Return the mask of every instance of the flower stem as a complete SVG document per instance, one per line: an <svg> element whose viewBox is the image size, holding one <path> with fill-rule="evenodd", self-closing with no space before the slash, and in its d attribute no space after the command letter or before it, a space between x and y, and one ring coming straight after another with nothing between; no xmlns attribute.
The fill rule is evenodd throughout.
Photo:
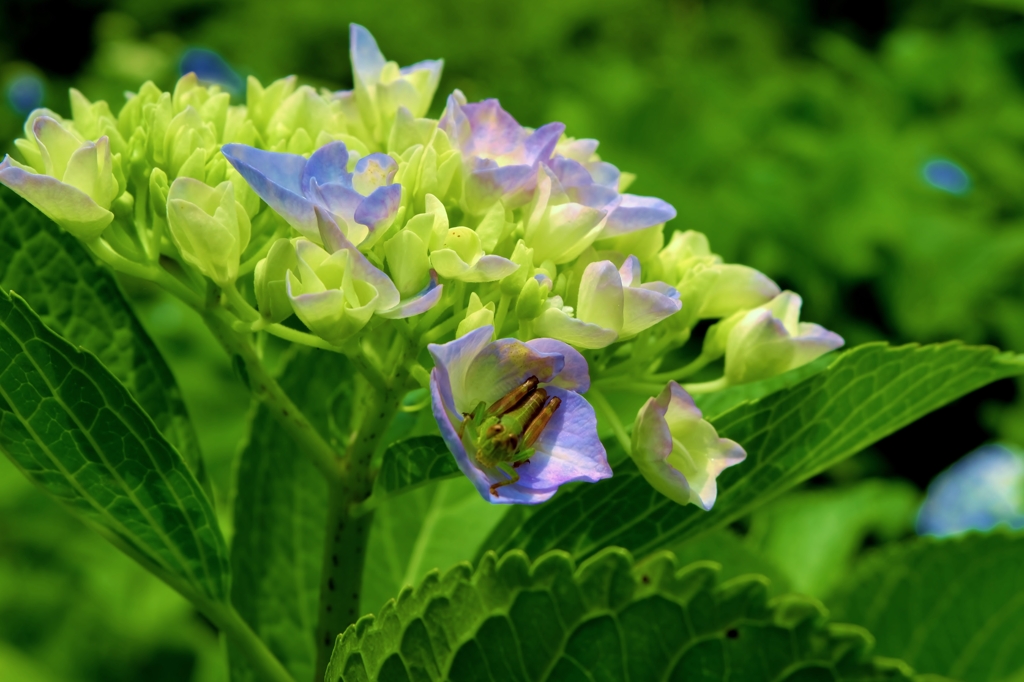
<svg viewBox="0 0 1024 682"><path fill-rule="evenodd" d="M724 376L716 380L706 382L686 384L682 386L688 393L695 394L709 393L721 390L730 386L727 380Z"/></svg>
<svg viewBox="0 0 1024 682"><path fill-rule="evenodd" d="M404 386L405 374L401 371L392 384L370 384L369 399L363 410L361 423L342 463L342 478L329 482L328 509L320 589L319 615L315 638L318 653L315 680L323 679L336 637L359 618L362 577L373 514L358 507L372 492L371 464L374 454L383 443L383 437L389 424L399 408L402 391L395 386Z"/></svg>
<svg viewBox="0 0 1024 682"><path fill-rule="evenodd" d="M265 368L246 335L235 331L230 324L234 318L222 309L200 311L205 322L233 359L240 362L245 371L245 380L253 395L267 406L270 411L295 442L300 452L308 458L329 481L340 478L339 460L336 452L323 438Z"/></svg>

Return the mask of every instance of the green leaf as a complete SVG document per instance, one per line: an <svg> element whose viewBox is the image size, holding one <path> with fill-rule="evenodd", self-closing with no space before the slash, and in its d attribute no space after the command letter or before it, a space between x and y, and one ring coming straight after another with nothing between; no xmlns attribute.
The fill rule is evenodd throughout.
<svg viewBox="0 0 1024 682"><path fill-rule="evenodd" d="M393 444L385 451L380 471L374 483L373 495L376 500L381 501L391 496L402 493L433 480L451 477L461 473L454 459L443 440L440 436L429 435L402 440Z"/></svg>
<svg viewBox="0 0 1024 682"><path fill-rule="evenodd" d="M43 324L21 297L0 292L0 448L30 480L70 507L144 565L181 592L193 598L218 601L225 600L229 578L227 552L211 503L188 467L123 385L90 353L75 348Z"/></svg>
<svg viewBox="0 0 1024 682"><path fill-rule="evenodd" d="M898 480L870 479L849 487L794 492L759 509L754 513L745 541L749 548L777 567L785 575L791 590L821 598L826 597L851 566L855 555L867 536L873 532L881 541L890 541L911 532L921 496L917 488L908 482Z"/></svg>
<svg viewBox="0 0 1024 682"><path fill-rule="evenodd" d="M795 386L756 401L745 403L711 420L721 436L738 441L748 452L746 462L728 469L718 478L718 497L714 509L707 513L692 505L680 506L653 490L630 460L616 465L614 477L594 485L580 484L547 502L517 528L505 528L506 538L493 538L485 548L521 549L534 556L551 549L563 549L582 559L609 545L620 545L640 555L684 541L745 516L759 506L920 417L965 394L1001 378L1024 374L1024 361L1012 353L1001 353L992 347L974 347L956 343L895 347L874 343L861 346L839 356L826 370Z"/></svg>
<svg viewBox="0 0 1024 682"><path fill-rule="evenodd" d="M320 581L327 508L327 487L323 476L308 459L295 452L295 444L263 403L257 403L250 421L250 434L238 460L234 506L235 531L232 542L232 600L237 610L297 681L313 678L316 660L314 633L317 624ZM303 348L287 364L278 382L324 437L338 436L331 431L339 419L347 424L347 398L351 388L351 370L343 355ZM232 681L253 679L245 657L231 650Z"/></svg>
<svg viewBox="0 0 1024 682"><path fill-rule="evenodd" d="M636 565L627 551L611 547L577 568L570 557L561 552L548 553L531 565L523 552L511 552L498 560L494 553L486 554L476 570L463 563L444 574L431 573L417 589L406 589L375 618L368 615L347 630L336 644L326 678L329 682L431 680L555 681L612 680L774 680L906 680L911 673L903 664L870 658L871 636L859 627L827 625L823 606L809 598L794 597L767 602L765 578L752 575L719 584L717 564L702 562L678 570L674 556L664 552Z"/></svg>
<svg viewBox="0 0 1024 682"><path fill-rule="evenodd" d="M784 373L780 375L759 381L728 387L722 390L693 396L694 400L706 419L712 419L745 402L764 398L780 390L792 387L828 368L839 357L839 353L831 352L807 364Z"/></svg>
<svg viewBox="0 0 1024 682"><path fill-rule="evenodd" d="M94 353L109 371L129 389L134 397L202 481L205 475L196 436L175 380L162 356L138 321L112 275L105 269L96 265L92 256L77 240L63 231L36 209L6 188L0 186L0 290L16 292L24 298L45 324L72 343Z"/></svg>
<svg viewBox="0 0 1024 682"><path fill-rule="evenodd" d="M879 654L902 657L922 672L942 675L967 682L993 682L1022 679L1024 671L1024 534L998 532L986 535L974 534L946 540L923 538L882 549L863 563L829 602L837 618L869 627L877 640Z"/></svg>
<svg viewBox="0 0 1024 682"><path fill-rule="evenodd" d="M485 502L467 477L460 477L431 482L385 501L375 510L365 566L361 604L362 613L378 612L383 604L405 587L415 585L433 569L444 570L461 561L471 559L481 542L506 513L504 507Z"/></svg>

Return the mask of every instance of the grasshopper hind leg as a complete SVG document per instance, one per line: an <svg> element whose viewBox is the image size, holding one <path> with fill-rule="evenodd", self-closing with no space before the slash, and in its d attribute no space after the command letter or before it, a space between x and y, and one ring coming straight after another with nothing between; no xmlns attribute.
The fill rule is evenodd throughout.
<svg viewBox="0 0 1024 682"><path fill-rule="evenodd" d="M519 473L515 470L514 465L510 465L505 462L499 462L496 467L509 476L509 480L497 482L491 485L489 489L492 496L496 497L500 497L498 490L499 488L517 483L520 479Z"/></svg>

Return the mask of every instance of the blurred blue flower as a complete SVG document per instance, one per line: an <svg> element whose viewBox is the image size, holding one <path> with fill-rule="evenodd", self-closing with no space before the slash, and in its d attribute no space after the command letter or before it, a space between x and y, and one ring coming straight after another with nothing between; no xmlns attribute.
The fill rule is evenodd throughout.
<svg viewBox="0 0 1024 682"><path fill-rule="evenodd" d="M213 51L200 48L190 48L182 56L179 67L179 74L183 76L193 71L201 82L219 85L232 94L240 93L243 88L243 80L220 55Z"/></svg>
<svg viewBox="0 0 1024 682"><path fill-rule="evenodd" d="M926 498L919 512L917 520L917 532L922 535L947 536L971 530L987 530L1004 523L1012 528L1024 528L1024 453L1004 445L992 444L983 446L966 455L936 477L929 486Z"/></svg>
<svg viewBox="0 0 1024 682"><path fill-rule="evenodd" d="M7 95L10 106L19 114L24 115L41 106L44 94L44 84L40 78L31 74L24 74L14 78L7 86Z"/></svg>
<svg viewBox="0 0 1024 682"><path fill-rule="evenodd" d="M970 180L967 174L960 166L953 162L945 159L935 159L926 163L922 170L923 177L928 184L943 191L953 194L963 194L970 188Z"/></svg>

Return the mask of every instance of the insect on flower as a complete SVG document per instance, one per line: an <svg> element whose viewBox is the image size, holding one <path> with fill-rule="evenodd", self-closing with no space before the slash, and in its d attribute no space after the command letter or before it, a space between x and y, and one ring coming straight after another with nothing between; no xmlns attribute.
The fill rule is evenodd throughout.
<svg viewBox="0 0 1024 682"><path fill-rule="evenodd" d="M555 397L549 398L546 389L538 388L539 382L537 376L531 376L521 385L515 388L488 408L484 402L480 402L471 414L465 414L459 435L469 451L475 451L475 457L482 466L498 468L509 475L509 480L495 483L490 486L490 493L495 497L499 496L498 488L516 483L521 479L516 469L529 461L534 452L533 446L561 404L561 398Z"/></svg>
<svg viewBox="0 0 1024 682"><path fill-rule="evenodd" d="M428 346L436 364L431 374L432 408L441 433L461 470L468 476L484 499L495 504L535 504L549 499L562 484L574 481L594 482L612 476L606 452L598 436L595 411L581 394L589 388L589 373L584 356L566 344L552 339L535 339L525 342L514 339L491 340L494 328L488 324L448 343Z"/></svg>

